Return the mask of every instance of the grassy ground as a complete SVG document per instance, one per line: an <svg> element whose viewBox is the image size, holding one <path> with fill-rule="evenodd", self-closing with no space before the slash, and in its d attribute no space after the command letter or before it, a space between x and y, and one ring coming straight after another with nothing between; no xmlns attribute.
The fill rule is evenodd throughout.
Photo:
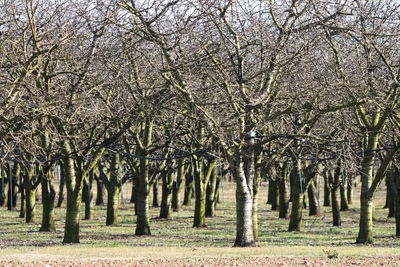
<svg viewBox="0 0 400 267"><path fill-rule="evenodd" d="M287 233L288 220L277 219L279 213L270 210L270 206L266 204L267 186L262 187L259 212L260 234L256 248L232 248L235 235L235 219L234 184L224 184L223 201L218 207L217 217L207 219L208 227L198 229L192 227L193 207L185 207L180 213L173 213L173 220L157 220L159 209L152 208L151 230L153 235L146 237L138 237L134 236L135 218L132 204L128 203L130 185L125 186L124 197L120 213L120 225L105 227L105 217L106 211L104 206L95 207L95 215L92 221L81 220L81 245L62 245L65 208L57 209L57 231L53 233L38 233L39 224L25 224L23 219L18 218L18 211L9 212L4 208L0 208L0 265L8 265L43 266L47 264L55 266L86 265L90 266L109 265L191 266L234 265L252 266L287 265L381 265L400 266L400 240L394 237L395 230L394 219L386 217L387 210L383 209L384 190L379 190L376 200L375 217L374 225L376 241L374 245L362 246L354 244L358 229L358 195L348 212L342 212L343 225L339 227L332 227L330 207L323 207L321 217L308 217L306 209L303 218L303 228L301 232ZM38 222L41 215L41 207L39 203L37 208Z"/></svg>

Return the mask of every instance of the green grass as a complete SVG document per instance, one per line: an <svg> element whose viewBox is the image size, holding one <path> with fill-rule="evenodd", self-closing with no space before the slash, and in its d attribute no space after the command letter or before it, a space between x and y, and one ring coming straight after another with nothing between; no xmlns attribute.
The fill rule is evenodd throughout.
<svg viewBox="0 0 400 267"><path fill-rule="evenodd" d="M111 248L122 249L126 247L178 247L184 250L191 248L218 247L227 251L234 243L236 225L234 195L234 184L228 182L224 189L224 202L219 204L216 217L207 219L207 228L193 228L193 207L185 207L180 213L172 213L173 219L169 220L161 220L157 219L159 208L151 208L151 236L135 236L135 218L133 205L128 202L130 185L125 185L124 199L119 214L121 223L117 226L105 226L105 218L106 210L105 206L96 206L93 220L81 220L81 244L77 245L62 246L66 248L98 248L103 252L102 248ZM342 212L342 227L332 227L331 207L322 207L322 216L314 217L307 216L308 210L304 210L302 232L287 232L288 220L278 219L278 212L270 210L270 206L266 204L267 188L264 184L261 191L259 205L259 226L260 234L257 244L260 248L255 248L253 252L268 255L325 255L323 250L333 248L338 251L339 255L367 255L400 253L400 239L394 237L395 229L394 218L387 218L387 210L383 209L384 189L380 190L376 199L375 220L374 224L375 234L375 244L368 246L354 245L358 230L358 201L352 204L350 211ZM4 208L0 208L0 254L15 251L38 249L44 247L58 249L62 243L65 212L65 207L56 209L56 225L57 231L53 233L44 233L38 232L39 224L24 224L24 219L18 218L19 211L8 211ZM41 217L41 206L38 202L37 209L37 217L39 222ZM82 204L82 217L85 208Z"/></svg>

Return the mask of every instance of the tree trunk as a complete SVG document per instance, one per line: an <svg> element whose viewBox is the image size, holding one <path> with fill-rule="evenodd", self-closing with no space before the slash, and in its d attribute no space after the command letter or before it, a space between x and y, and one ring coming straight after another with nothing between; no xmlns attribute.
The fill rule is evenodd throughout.
<svg viewBox="0 0 400 267"><path fill-rule="evenodd" d="M185 168L183 160L178 161L178 168L177 177L176 181L173 186L173 190L172 205L173 211L177 212L181 210L182 204L181 195L185 185Z"/></svg>
<svg viewBox="0 0 400 267"><path fill-rule="evenodd" d="M292 208L289 225L289 231L301 231L302 213L303 209L304 189L304 181L301 166L300 160L297 160L294 168L292 174L293 179L292 202Z"/></svg>
<svg viewBox="0 0 400 267"><path fill-rule="evenodd" d="M153 192L152 206L155 207L159 207L159 197L158 190L159 192L158 183L158 177L156 177L154 182L152 186Z"/></svg>
<svg viewBox="0 0 400 267"><path fill-rule="evenodd" d="M254 194L253 192L256 172L254 138L255 132L251 129L247 127L244 127L248 135L245 141L244 147L240 149L238 155L234 156L234 160L229 163L233 168L233 172L236 182L236 211L237 215L236 230L236 236L234 246L241 247L254 246L255 242L253 222L253 215L254 207L253 209ZM252 111L251 109L247 115L246 121L252 121Z"/></svg>
<svg viewBox="0 0 400 267"><path fill-rule="evenodd" d="M331 187L331 192L332 208L333 222L333 226L341 226L341 219L339 207L338 193L338 189L340 185L340 170L337 170L341 167L337 167L335 171L331 171L330 173Z"/></svg>
<svg viewBox="0 0 400 267"><path fill-rule="evenodd" d="M95 205L104 205L104 185L102 181L99 177L97 177L96 182L96 190L97 188L96 200Z"/></svg>
<svg viewBox="0 0 400 267"><path fill-rule="evenodd" d="M83 193L86 197L85 198L85 214L84 219L86 220L90 220L92 219L93 207L93 195L92 188L94 176L93 171L90 171L88 176L84 181L84 182L86 186L84 188Z"/></svg>
<svg viewBox="0 0 400 267"><path fill-rule="evenodd" d="M309 216L319 216L320 214L320 207L318 189L318 180L316 180L311 182L307 190L309 203ZM319 179L319 177L316 177L316 179Z"/></svg>
<svg viewBox="0 0 400 267"><path fill-rule="evenodd" d="M360 171L361 177L360 214L359 227L359 231L356 243L361 243L365 244L369 243L373 243L373 203L372 196L369 192L370 187L374 176L374 167L376 151L375 150L378 144L379 134L376 132L366 133L365 140L364 153L364 157L361 164L361 169Z"/></svg>
<svg viewBox="0 0 400 267"><path fill-rule="evenodd" d="M42 200L43 206L42 223L41 227L39 231L51 232L55 231L54 210L56 194L54 186L54 173L48 169L46 177L42 177L41 181L42 189Z"/></svg>
<svg viewBox="0 0 400 267"><path fill-rule="evenodd" d="M4 207L6 204L6 188L7 178L6 172L3 165L1 165L0 168L1 181L0 188L1 186L0 199L0 207Z"/></svg>
<svg viewBox="0 0 400 267"><path fill-rule="evenodd" d="M395 178L395 173L392 169L387 171L386 176L386 208L388 208L388 218L392 218L395 217L395 205L397 193L396 191L397 189L395 185L396 185Z"/></svg>
<svg viewBox="0 0 400 267"><path fill-rule="evenodd" d="M346 211L350 208L349 207L347 196L347 190L348 178L346 174L344 173L341 175L345 176L340 183L340 211Z"/></svg>
<svg viewBox="0 0 400 267"><path fill-rule="evenodd" d="M80 190L76 193L70 190L67 190L67 200L65 228L63 243L80 243L79 235L80 213L80 209L81 195L82 191Z"/></svg>
<svg viewBox="0 0 400 267"><path fill-rule="evenodd" d="M22 185L21 189L20 187L21 200L20 207L20 211L19 218L25 218L26 214L26 211L25 206L26 208L25 199L25 190Z"/></svg>
<svg viewBox="0 0 400 267"><path fill-rule="evenodd" d="M190 172L186 174L185 184L185 188L183 205L187 206L191 206L192 205L193 191L193 178L192 171L190 171Z"/></svg>
<svg viewBox="0 0 400 267"><path fill-rule="evenodd" d="M151 235L149 217L150 217L149 210L149 180L149 164L148 160L144 159L140 159L139 176L137 180L137 187L136 191L137 195L136 199L137 213L137 223L135 233L135 235Z"/></svg>
<svg viewBox="0 0 400 267"><path fill-rule="evenodd" d="M118 217L119 201L120 187L114 185L110 187L107 191L107 207L106 220L106 224L107 226L112 225L117 225L118 223Z"/></svg>
<svg viewBox="0 0 400 267"><path fill-rule="evenodd" d="M59 174L60 182L59 186L58 199L57 206L58 208L61 207L64 200L64 196L65 178L65 167L63 163L60 163L59 168Z"/></svg>
<svg viewBox="0 0 400 267"><path fill-rule="evenodd" d="M271 200L270 198L271 204L271 210L275 211L278 210L279 210L279 183L275 177L274 179L270 179L270 181L269 186L272 188L270 192L271 196Z"/></svg>
<svg viewBox="0 0 400 267"><path fill-rule="evenodd" d="M260 165L262 161L261 153L256 153L255 158L255 172L253 188L253 202L252 207L253 205L252 215L253 235L253 236L256 241L259 236L258 212L258 208L259 192L262 178L263 174L262 173L262 169Z"/></svg>
<svg viewBox="0 0 400 267"><path fill-rule="evenodd" d="M82 197L83 177L75 172L74 159L66 157L64 162L65 174L67 193L67 200L66 215L64 236L63 243L79 243L80 241L79 237L80 211L80 205ZM67 152L71 152L68 149Z"/></svg>
<svg viewBox="0 0 400 267"><path fill-rule="evenodd" d="M211 176L208 182L206 192L206 209L205 213L206 217L213 217L215 216L215 212L217 201L217 184L218 176L217 178L216 168L211 175Z"/></svg>
<svg viewBox="0 0 400 267"><path fill-rule="evenodd" d="M169 169L168 171L162 174L162 196L160 212L159 218L170 218L171 202L172 193L173 179L174 172L173 169Z"/></svg>
<svg viewBox="0 0 400 267"><path fill-rule="evenodd" d="M26 199L25 198L26 206L26 218L25 216L26 223L35 223L36 221L36 195L37 187L34 185L35 167L31 166L27 172L24 180L25 182L25 186L24 184Z"/></svg>
<svg viewBox="0 0 400 267"><path fill-rule="evenodd" d="M290 167L288 163L284 163L282 172L278 180L279 182L279 218L286 219L289 217L289 201L288 190L290 171L291 173Z"/></svg>
<svg viewBox="0 0 400 267"><path fill-rule="evenodd" d="M324 202L323 206L327 207L331 206L331 189L329 183L328 177L325 174L324 179Z"/></svg>
<svg viewBox="0 0 400 267"><path fill-rule="evenodd" d="M350 176L348 176L347 188L346 192L347 194L347 198L348 204L352 204L353 196L353 192L354 178L351 174Z"/></svg>
<svg viewBox="0 0 400 267"><path fill-rule="evenodd" d="M20 168L18 163L13 164L15 165L9 165L8 187L7 202L7 206L10 211L14 209L17 205L17 187L16 170L18 168Z"/></svg>

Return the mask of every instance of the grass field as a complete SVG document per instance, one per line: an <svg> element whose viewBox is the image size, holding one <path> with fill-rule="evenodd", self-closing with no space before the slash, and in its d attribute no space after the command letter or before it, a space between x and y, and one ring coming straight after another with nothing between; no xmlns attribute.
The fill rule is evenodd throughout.
<svg viewBox="0 0 400 267"><path fill-rule="evenodd" d="M193 207L185 207L180 213L173 213L173 220L157 220L159 208L151 208L151 236L141 237L134 236L135 218L132 204L128 203L130 185L125 186L123 203L120 212L120 226L105 226L106 206L96 206L94 219L89 221L81 220L81 243L76 245L62 245L65 209L57 209L57 231L53 233L38 233L39 224L25 224L23 219L18 218L19 211L8 211L4 208L0 208L0 266L81 266L118 266L122 265L143 266L263 266L284 265L288 266L307 265L313 266L330 265L400 266L400 240L394 237L395 229L394 218L387 218L387 210L383 209L384 189L379 190L376 201L374 228L375 232L375 245L363 246L354 244L358 229L358 201L357 193L349 211L342 213L342 227L333 227L330 208L323 207L321 216L307 216L307 210L304 211L302 232L287 232L288 220L277 219L279 213L270 210L270 206L266 204L267 187L263 184L259 208L260 235L255 248L232 248L235 236L235 218L234 183L225 183L222 197L224 202L219 204L216 217L207 219L208 228L192 228ZM37 216L40 222L41 207L38 203Z"/></svg>

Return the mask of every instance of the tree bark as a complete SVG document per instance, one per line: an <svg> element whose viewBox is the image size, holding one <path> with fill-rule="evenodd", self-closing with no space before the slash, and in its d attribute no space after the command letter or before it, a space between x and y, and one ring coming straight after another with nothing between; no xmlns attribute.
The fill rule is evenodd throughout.
<svg viewBox="0 0 400 267"><path fill-rule="evenodd" d="M181 199L181 195L185 185L185 170L184 161L180 160L178 163L177 177L176 181L173 186L173 192L172 205L173 211L177 212L180 211L183 203Z"/></svg>
<svg viewBox="0 0 400 267"><path fill-rule="evenodd" d="M84 179L84 183L87 185L83 188L85 189L83 193L85 196L86 194L85 203L85 214L84 219L86 220L90 220L92 219L93 209L93 190L92 192L93 182L94 176L93 171L90 171L88 175L89 176Z"/></svg>
<svg viewBox="0 0 400 267"><path fill-rule="evenodd" d="M331 206L331 190L329 180L327 176L325 174L324 179L324 202L323 206L327 207Z"/></svg>
<svg viewBox="0 0 400 267"><path fill-rule="evenodd" d="M80 205L82 196L83 178L76 174L74 163L74 159L70 158L67 156L64 160L65 175L67 192L67 200L66 215L64 236L63 243L79 243L80 241L79 235L80 213ZM70 151L69 146L66 146L68 155Z"/></svg>
<svg viewBox="0 0 400 267"><path fill-rule="evenodd" d="M25 198L26 206L26 214L25 219L26 223L35 223L37 219L36 216L36 192L37 188L35 184L35 166L30 166L29 171L28 169L24 180L25 182L24 189L25 187L25 192L26 200Z"/></svg>
<svg viewBox="0 0 400 267"><path fill-rule="evenodd" d="M290 166L288 163L284 163L279 180L279 218L286 219L288 218L289 214L289 199L288 192L289 178L291 170L290 171Z"/></svg>
<svg viewBox="0 0 400 267"><path fill-rule="evenodd" d="M167 218L167 219L171 217L170 215L171 205L172 191L173 179L174 171L171 167L169 170L162 174L162 197L161 204L160 213L159 217L162 218Z"/></svg>
<svg viewBox="0 0 400 267"><path fill-rule="evenodd" d="M56 193L54 183L54 174L50 169L45 173L45 177L42 177L41 181L42 189L42 201L43 205L42 224L39 230L40 231L48 232L52 232L56 230L55 225L54 216L55 218L54 212Z"/></svg>
<svg viewBox="0 0 400 267"><path fill-rule="evenodd" d="M59 172L60 176L60 182L59 186L58 199L57 206L58 208L61 207L64 200L64 196L65 178L65 167L63 163L61 161L59 167L60 168Z"/></svg>
<svg viewBox="0 0 400 267"><path fill-rule="evenodd" d="M152 206L155 207L159 207L159 195L158 190L159 192L158 183L158 177L156 177L154 182L152 186L153 192Z"/></svg>
<svg viewBox="0 0 400 267"><path fill-rule="evenodd" d="M320 214L320 206L318 190L318 180L313 180L315 181L312 181L307 189L309 204L309 216L319 216ZM319 177L316 177L316 179L319 179Z"/></svg>
<svg viewBox="0 0 400 267"><path fill-rule="evenodd" d="M191 167L190 172L186 174L185 184L185 188L183 205L187 206L191 206L192 205L193 191L193 181L192 168L194 167Z"/></svg>
<svg viewBox="0 0 400 267"><path fill-rule="evenodd" d="M95 205L104 205L104 185L102 181L98 176L96 179L96 190L97 188L96 200Z"/></svg>
<svg viewBox="0 0 400 267"><path fill-rule="evenodd" d="M292 203L292 208L289 225L289 232L294 231L300 231L301 227L303 207L304 191L305 190L304 185L304 181L301 166L300 160L297 160L292 173L293 177Z"/></svg>
<svg viewBox="0 0 400 267"><path fill-rule="evenodd" d="M144 159L140 159L140 167L139 176L137 180L137 191L136 189L137 195L136 199L137 213L137 223L135 233L135 235L150 235L151 233L150 229L149 199L149 164L148 160Z"/></svg>

